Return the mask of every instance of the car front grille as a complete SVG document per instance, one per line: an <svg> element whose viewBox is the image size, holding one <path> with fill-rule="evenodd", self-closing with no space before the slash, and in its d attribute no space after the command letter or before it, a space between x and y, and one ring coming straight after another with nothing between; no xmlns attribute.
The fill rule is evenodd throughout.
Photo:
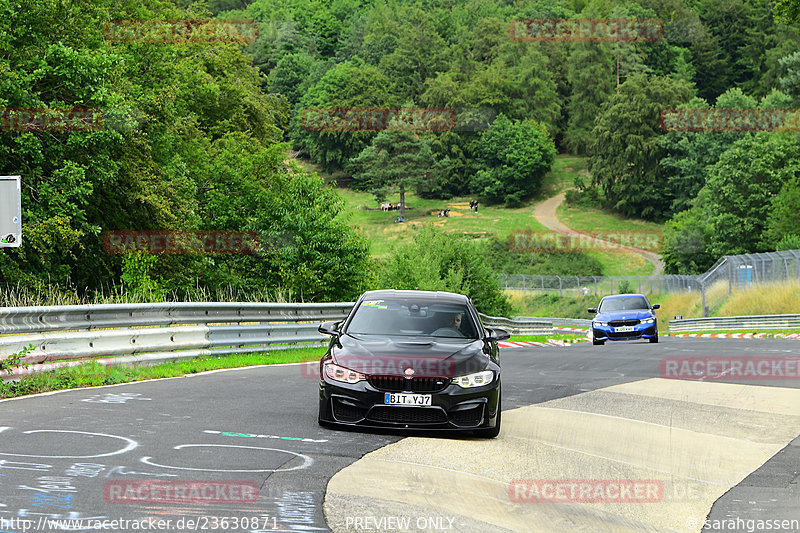
<svg viewBox="0 0 800 533"><path fill-rule="evenodd" d="M355 422L363 419L365 414L365 409L350 405L337 398L333 398L332 403L334 419L343 422Z"/></svg>
<svg viewBox="0 0 800 533"><path fill-rule="evenodd" d="M379 422L398 423L430 424L443 423L447 422L447 416L441 409L437 408L407 407L392 407L376 406L369 412L368 419Z"/></svg>
<svg viewBox="0 0 800 533"><path fill-rule="evenodd" d="M641 332L624 332L620 333L614 332L607 332L606 335L610 338L638 338L641 334Z"/></svg>
<svg viewBox="0 0 800 533"><path fill-rule="evenodd" d="M612 327L631 326L639 325L640 321L639 319L628 319L626 320L618 320L608 321L608 325Z"/></svg>
<svg viewBox="0 0 800 533"><path fill-rule="evenodd" d="M455 424L461 426L473 426L477 425L482 421L483 415L483 405L477 405L472 408L451 412L451 421Z"/></svg>
<svg viewBox="0 0 800 533"><path fill-rule="evenodd" d="M374 376L369 378L369 384L380 391L393 392L435 393L443 390L448 387L450 383L450 379L441 377L432 378L413 378L409 379L401 377L387 376Z"/></svg>

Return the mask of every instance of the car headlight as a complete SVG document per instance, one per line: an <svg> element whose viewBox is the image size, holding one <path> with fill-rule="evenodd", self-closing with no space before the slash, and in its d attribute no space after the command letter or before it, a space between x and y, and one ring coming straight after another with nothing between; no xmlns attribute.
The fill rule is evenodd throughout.
<svg viewBox="0 0 800 533"><path fill-rule="evenodd" d="M593 321L593 326L599 326L603 327L608 326L608 324L607 322L599 321L595 321L594 323Z"/></svg>
<svg viewBox="0 0 800 533"><path fill-rule="evenodd" d="M655 318L651 318L644 319L640 322L643 324L651 324L655 322Z"/></svg>
<svg viewBox="0 0 800 533"><path fill-rule="evenodd" d="M453 378L453 383L454 383L463 388L472 388L487 385L492 383L494 378L494 372L488 370L466 375Z"/></svg>
<svg viewBox="0 0 800 533"><path fill-rule="evenodd" d="M361 373L345 368L335 364L330 363L325 365L324 364L325 371L325 375L332 380L353 384L366 379L365 375Z"/></svg>

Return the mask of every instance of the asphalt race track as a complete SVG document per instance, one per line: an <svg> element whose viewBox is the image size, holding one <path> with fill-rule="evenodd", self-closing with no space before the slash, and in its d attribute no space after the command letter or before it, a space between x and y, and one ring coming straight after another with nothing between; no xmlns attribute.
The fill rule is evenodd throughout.
<svg viewBox="0 0 800 533"><path fill-rule="evenodd" d="M780 521L800 520L800 380L781 379L685 381L661 378L664 358L800 357L800 340L663 338L659 344L636 342L551 348L502 349L503 429L495 440L417 433L407 438L400 434L329 430L317 426L317 383L305 365L273 366L219 371L186 377L49 394L0 402L0 532L55 531L600 531L700 531L705 518L712 525L703 531L749 531L759 521L770 521L771 530L795 531L776 527ZM630 495L629 501L575 501L574 495L537 493L549 480L606 482L644 483L656 492Z"/></svg>

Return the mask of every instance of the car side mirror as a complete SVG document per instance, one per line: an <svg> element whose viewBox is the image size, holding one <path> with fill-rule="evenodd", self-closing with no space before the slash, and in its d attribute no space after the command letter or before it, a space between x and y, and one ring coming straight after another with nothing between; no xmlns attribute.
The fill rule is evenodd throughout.
<svg viewBox="0 0 800 533"><path fill-rule="evenodd" d="M596 314L597 312L597 308L589 308L586 310L590 313Z"/></svg>
<svg viewBox="0 0 800 533"><path fill-rule="evenodd" d="M485 328L488 334L488 338L492 340L499 341L510 339L511 335L505 330L498 328L493 328Z"/></svg>
<svg viewBox="0 0 800 533"><path fill-rule="evenodd" d="M322 323L318 328L318 331L323 334L334 336L338 336L342 333L338 330L341 324L341 321L330 321Z"/></svg>
<svg viewBox="0 0 800 533"><path fill-rule="evenodd" d="M660 309L660 304L656 304L652 306L652 308L653 310Z"/></svg>

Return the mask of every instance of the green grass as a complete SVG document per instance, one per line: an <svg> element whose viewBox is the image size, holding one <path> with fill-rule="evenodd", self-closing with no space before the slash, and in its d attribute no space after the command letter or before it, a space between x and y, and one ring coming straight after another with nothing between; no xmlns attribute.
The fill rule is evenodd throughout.
<svg viewBox="0 0 800 533"><path fill-rule="evenodd" d="M510 341L529 342L543 342L545 343L551 340L563 340L573 342L584 342L588 340L585 336L578 334L574 335L564 334L555 334L553 335L512 335Z"/></svg>
<svg viewBox="0 0 800 533"><path fill-rule="evenodd" d="M624 252L605 251L601 252L587 252L588 256L596 258L602 265L602 276L646 276L651 275L654 269L654 265L638 254L631 252Z"/></svg>
<svg viewBox="0 0 800 533"><path fill-rule="evenodd" d="M480 205L477 213L470 211L469 206L470 197L454 198L450 200L438 200L422 199L411 193L406 193L406 205L412 209L406 209L406 222L401 224L392 222L398 216L399 211L366 210L379 207L372 194L341 188L337 190L345 201L350 224L359 228L366 236L370 244L371 254L375 257L386 257L394 244L409 239L426 224L431 224L447 232L471 236L477 238L495 236L504 240L514 231L527 229L538 230L546 229L533 217L533 203L518 209L510 209L499 206L488 206ZM437 212L445 208L451 209L449 218L437 218ZM391 203L399 203L399 194L387 199Z"/></svg>
<svg viewBox="0 0 800 533"><path fill-rule="evenodd" d="M79 366L36 373L22 378L15 382L0 382L0 398L8 398L51 391L108 385L171 377L178 377L201 372L226 368L234 368L270 364L293 363L319 360L325 352L325 347L315 347L276 351L229 355L220 357L206 356L201 358L160 364L151 366L107 367L94 362L89 362Z"/></svg>
<svg viewBox="0 0 800 533"><path fill-rule="evenodd" d="M782 335L796 334L800 333L800 330L792 330L788 329L780 330L751 328L753 329L741 330L714 330L692 331L682 331L668 332L672 335L693 334L748 334L765 333L764 338L774 338L776 334L784 334Z"/></svg>
<svg viewBox="0 0 800 533"><path fill-rule="evenodd" d="M588 234L601 233L603 240L625 244L655 252L658 252L662 241L663 225L643 220L626 218L616 214L593 208L583 207L575 207L562 203L557 212L559 219L567 226L579 232Z"/></svg>
<svg viewBox="0 0 800 533"><path fill-rule="evenodd" d="M541 191L537 199L545 199L556 195L574 186L575 177L579 175L588 176L586 157L561 154L556 156L551 170L543 179Z"/></svg>
<svg viewBox="0 0 800 533"><path fill-rule="evenodd" d="M350 224L362 230L369 241L372 255L379 258L387 256L395 243L409 239L424 224L431 224L448 232L463 234L477 238L492 236L505 240L512 232L522 230L547 230L533 216L534 205L540 201L559 193L573 185L575 176L586 170L586 158L568 155L558 155L551 171L544 178L540 193L523 207L511 209L499 205L491 206L481 204L477 214L469 210L469 201L475 197L458 197L448 200L435 200L419 198L413 193L406 193L406 205L412 208L406 211L406 223L398 224L393 222L399 211L366 210L379 207L372 194L344 188L337 189L345 202ZM300 164L308 171L316 171L330 179L314 165L306 161ZM436 213L445 208L451 208L450 218L438 218ZM386 200L392 203L399 203L399 193Z"/></svg>
<svg viewBox="0 0 800 533"><path fill-rule="evenodd" d="M459 197L448 200L435 200L419 198L413 193L406 193L406 205L412 208L406 211L406 222L402 224L394 223L399 211L367 210L379 206L372 194L339 187L338 192L345 202L345 209L349 223L364 233L370 245L370 252L373 257L382 258L388 256L394 244L410 239L425 224L431 224L448 232L479 238L494 236L504 241L515 231L526 230L549 231L532 216L536 203L572 187L575 177L586 172L586 158L560 154L555 160L552 171L545 176L540 193L522 208L509 209L502 206L480 206L478 213L471 212L468 205L471 197ZM603 264L603 275L651 275L654 266L636 254L605 250L588 253ZM654 228L660 231L661 225L635 220L631 221L596 210L590 212L599 214L604 222L603 230L626 228L630 231L653 233ZM439 218L435 215L443 208L451 208L451 218ZM392 203L399 203L399 193L386 200ZM304 168L311 170L315 167L305 161Z"/></svg>
<svg viewBox="0 0 800 533"><path fill-rule="evenodd" d="M574 297L560 297L554 294L542 295L525 295L515 291L509 291L515 317L516 316L549 317L590 319L594 316L586 311L588 307L596 307L601 298L593 295Z"/></svg>

